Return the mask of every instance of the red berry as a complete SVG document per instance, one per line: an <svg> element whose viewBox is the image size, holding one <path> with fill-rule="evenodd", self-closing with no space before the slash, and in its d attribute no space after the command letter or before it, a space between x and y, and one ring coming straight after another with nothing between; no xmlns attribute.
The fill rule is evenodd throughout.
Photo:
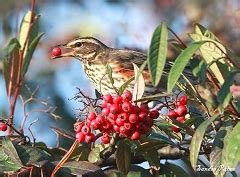
<svg viewBox="0 0 240 177"><path fill-rule="evenodd" d="M60 56L61 54L61 49L59 47L55 47L52 51L52 55L55 56Z"/></svg>
<svg viewBox="0 0 240 177"><path fill-rule="evenodd" d="M187 112L187 107L183 105L179 105L175 110L175 112L179 115L177 116L182 116L186 114Z"/></svg>
<svg viewBox="0 0 240 177"><path fill-rule="evenodd" d="M179 115L173 110L170 110L172 111L168 111L170 112L167 114L169 118L172 118L170 119L175 118Z"/></svg>
<svg viewBox="0 0 240 177"><path fill-rule="evenodd" d="M133 111L131 112L138 114L140 112L141 112L139 107L136 105L133 106Z"/></svg>
<svg viewBox="0 0 240 177"><path fill-rule="evenodd" d="M91 122L91 120L87 118L86 121L86 125L89 126L90 126Z"/></svg>
<svg viewBox="0 0 240 177"><path fill-rule="evenodd" d="M102 124L105 122L105 118L103 116L99 115L96 117L96 122L101 125Z"/></svg>
<svg viewBox="0 0 240 177"><path fill-rule="evenodd" d="M142 104L140 107L140 111L143 112L145 112L147 115L149 112L149 108L147 104Z"/></svg>
<svg viewBox="0 0 240 177"><path fill-rule="evenodd" d="M87 119L92 120L96 119L96 114L94 112L90 112L92 113L89 113Z"/></svg>
<svg viewBox="0 0 240 177"><path fill-rule="evenodd" d="M95 141L95 135L92 133L88 133L90 134L86 134L85 137L85 141L86 143L90 143Z"/></svg>
<svg viewBox="0 0 240 177"><path fill-rule="evenodd" d="M126 123L125 121L124 126L126 130L131 130L132 128L132 124L127 122Z"/></svg>
<svg viewBox="0 0 240 177"><path fill-rule="evenodd" d="M127 101L123 102L122 106L122 110L125 112L130 113L132 110L132 104L129 102L125 102Z"/></svg>
<svg viewBox="0 0 240 177"><path fill-rule="evenodd" d="M104 99L101 103L101 107L103 108L108 107L108 101L107 103Z"/></svg>
<svg viewBox="0 0 240 177"><path fill-rule="evenodd" d="M115 114L109 113L108 116L108 118L112 120L116 120L117 117L119 117Z"/></svg>
<svg viewBox="0 0 240 177"><path fill-rule="evenodd" d="M110 136L108 134L104 134L101 138L101 140L104 144L108 144L110 141Z"/></svg>
<svg viewBox="0 0 240 177"><path fill-rule="evenodd" d="M141 135L139 131L135 131L131 136L131 138L130 136L131 140L138 140L139 139Z"/></svg>
<svg viewBox="0 0 240 177"><path fill-rule="evenodd" d="M96 120L92 120L90 124L90 127L95 130L99 128L99 125Z"/></svg>
<svg viewBox="0 0 240 177"><path fill-rule="evenodd" d="M121 121L126 122L128 120L129 116L127 113L124 112L120 114L119 113L118 118L122 119L121 120Z"/></svg>
<svg viewBox="0 0 240 177"><path fill-rule="evenodd" d="M120 96L114 96L113 99L113 103L118 104L122 103L122 97Z"/></svg>
<svg viewBox="0 0 240 177"><path fill-rule="evenodd" d="M117 104L112 104L110 107L110 112L114 114L116 114L120 112L121 110L120 106Z"/></svg>
<svg viewBox="0 0 240 177"><path fill-rule="evenodd" d="M156 110L152 110L151 112L150 110L149 117L153 119L154 119L158 118L159 114L160 113Z"/></svg>
<svg viewBox="0 0 240 177"><path fill-rule="evenodd" d="M179 122L184 123L185 121L185 117L183 116L179 116L181 117L177 117L176 120Z"/></svg>
<svg viewBox="0 0 240 177"><path fill-rule="evenodd" d="M132 93L129 91L127 90L121 95L123 100L126 101L131 101L132 99Z"/></svg>
<svg viewBox="0 0 240 177"><path fill-rule="evenodd" d="M89 133L90 133L91 130L89 126L85 125L84 125L81 130L81 132L85 134L85 135Z"/></svg>
<svg viewBox="0 0 240 177"><path fill-rule="evenodd" d="M129 130L124 127L125 126L120 126L119 130L120 134L120 136L125 137L127 137L129 133Z"/></svg>
<svg viewBox="0 0 240 177"><path fill-rule="evenodd" d="M79 143L82 143L85 139L85 134L81 132L79 132L76 134L76 138Z"/></svg>
<svg viewBox="0 0 240 177"><path fill-rule="evenodd" d="M138 118L139 116L139 120L142 121L146 119L147 115L145 112L140 112Z"/></svg>
<svg viewBox="0 0 240 177"><path fill-rule="evenodd" d="M81 132L82 126L83 128L83 123L77 123L76 125L75 123L74 130L76 133Z"/></svg>
<svg viewBox="0 0 240 177"><path fill-rule="evenodd" d="M135 114L130 114L128 119L129 119L130 124L131 123L135 123L138 122L138 116Z"/></svg>
<svg viewBox="0 0 240 177"><path fill-rule="evenodd" d="M103 100L107 102L108 103L113 103L113 99L111 95L109 94L103 96Z"/></svg>
<svg viewBox="0 0 240 177"><path fill-rule="evenodd" d="M171 130L177 133L180 131L180 128L176 126L172 126L171 128L173 129Z"/></svg>
<svg viewBox="0 0 240 177"><path fill-rule="evenodd" d="M114 131L119 133L120 129L118 125L113 125L113 127Z"/></svg>
<svg viewBox="0 0 240 177"><path fill-rule="evenodd" d="M103 125L102 124L103 131L108 131L112 128L112 124L108 121L105 121Z"/></svg>
<svg viewBox="0 0 240 177"><path fill-rule="evenodd" d="M187 96L184 95L180 97L178 101L179 105L186 105L187 103L187 98L188 100Z"/></svg>
<svg viewBox="0 0 240 177"><path fill-rule="evenodd" d="M124 123L124 121L119 117L118 117L115 122L117 126L122 126Z"/></svg>
<svg viewBox="0 0 240 177"><path fill-rule="evenodd" d="M110 112L110 109L107 107L106 107L102 109L102 115L108 116Z"/></svg>

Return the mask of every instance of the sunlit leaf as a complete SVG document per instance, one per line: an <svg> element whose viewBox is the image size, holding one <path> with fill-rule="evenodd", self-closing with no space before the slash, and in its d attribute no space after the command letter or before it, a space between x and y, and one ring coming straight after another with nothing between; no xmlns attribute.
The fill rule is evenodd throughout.
<svg viewBox="0 0 240 177"><path fill-rule="evenodd" d="M165 97L166 96L170 96L173 94L164 93L160 93L158 94L157 94L149 96L143 97L137 100L135 100L135 102L139 102L148 101L153 100L151 101L156 100L160 100L158 99Z"/></svg>
<svg viewBox="0 0 240 177"><path fill-rule="evenodd" d="M198 127L193 136L192 139L190 146L190 159L192 167L195 168L197 163L198 156L201 145L204 135L205 132L207 128L212 122L218 118L219 118L219 115L216 115L206 120Z"/></svg>
<svg viewBox="0 0 240 177"><path fill-rule="evenodd" d="M41 33L37 35L31 42L27 49L26 54L24 58L22 69L22 74L21 72L22 79L26 73L28 69L28 67L30 63L32 56L37 45L39 41L44 34L45 33Z"/></svg>
<svg viewBox="0 0 240 177"><path fill-rule="evenodd" d="M161 23L161 25L156 28L154 32L152 37L148 55L148 66L150 71L152 82L154 86L157 86L160 80L165 65L167 54L167 48L168 32L167 27L165 23Z"/></svg>
<svg viewBox="0 0 240 177"><path fill-rule="evenodd" d="M194 53L198 50L200 46L206 42L207 41L201 41L199 42L195 42L189 45L176 59L169 73L167 87L168 92L170 92L172 91L174 87L181 75L184 70L185 67L191 58Z"/></svg>
<svg viewBox="0 0 240 177"><path fill-rule="evenodd" d="M141 73L137 79L137 75L139 74L139 69L137 65L133 63L132 62L134 69L134 74L135 82L133 92L133 100L137 100L139 99L143 96L145 88L145 84L144 79L142 74Z"/></svg>
<svg viewBox="0 0 240 177"><path fill-rule="evenodd" d="M11 39L6 48L4 48L3 53L4 60L3 61L3 71L6 87L7 95L9 96L13 94L16 87L17 82L17 78L19 70L19 55L20 45L17 39L16 38L12 38L14 39Z"/></svg>
<svg viewBox="0 0 240 177"><path fill-rule="evenodd" d="M210 41L208 42L207 42L203 45L200 48L203 58L206 62L207 63L209 63L216 59L226 57L226 50L224 46L219 42L203 35L199 34L190 34L190 37L195 41ZM224 81L224 75L228 73L224 73L217 65L218 64L214 64L212 65L211 65L210 69L215 76L221 85ZM221 62L225 63L226 65L226 63L223 58L221 61Z"/></svg>
<svg viewBox="0 0 240 177"><path fill-rule="evenodd" d="M224 139L224 146L223 151L224 163L225 167L227 167L233 169L236 167L239 162L240 156L240 123L236 123L238 124L233 128L233 130L228 132Z"/></svg>
<svg viewBox="0 0 240 177"><path fill-rule="evenodd" d="M19 166L23 166L22 162L13 144L10 139L11 138L6 137L4 139L3 137L2 143L2 147L3 151L11 160L15 165Z"/></svg>
<svg viewBox="0 0 240 177"><path fill-rule="evenodd" d="M29 41L27 41L27 45L29 45L28 42L31 43L34 38L38 35L38 29L39 27L38 22L39 16L36 16L33 12L29 11L28 11L23 18L21 23L19 35L19 40L21 47L22 50L25 42L26 42L27 39L29 39ZM32 25L31 22L31 16L32 18ZM29 32L29 30L31 26L31 30ZM29 47L24 48L26 49Z"/></svg>
<svg viewBox="0 0 240 177"><path fill-rule="evenodd" d="M17 165L11 160L9 156L5 154L2 148L0 148L0 173L7 172L9 171L10 172L19 170L21 167L22 166Z"/></svg>
<svg viewBox="0 0 240 177"><path fill-rule="evenodd" d="M128 173L131 161L131 150L129 146L124 140L120 140L118 146L118 148L116 150L116 161L117 167L122 173L126 175Z"/></svg>
<svg viewBox="0 0 240 177"><path fill-rule="evenodd" d="M94 163L101 159L100 156L100 148L99 147L95 147L94 149L93 147L89 154L88 159L89 162Z"/></svg>

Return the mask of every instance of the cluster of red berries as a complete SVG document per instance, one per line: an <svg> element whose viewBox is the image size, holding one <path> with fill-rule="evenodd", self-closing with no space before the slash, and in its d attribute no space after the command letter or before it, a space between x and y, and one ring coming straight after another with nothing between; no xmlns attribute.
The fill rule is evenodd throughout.
<svg viewBox="0 0 240 177"><path fill-rule="evenodd" d="M85 121L77 123L75 124L76 139L80 142L85 142L89 143L95 141L95 137L91 130L98 130L104 134L101 137L101 141L105 144L109 143L113 133L117 133L121 137L127 137L133 140L138 140L142 134L147 134L151 128L153 124L153 119L157 119L160 113L156 110L150 110L147 104L143 104L139 106L132 102L132 94L130 91L126 91L120 96L104 95L101 104L102 109L100 114L93 113L89 113Z"/></svg>
<svg viewBox="0 0 240 177"><path fill-rule="evenodd" d="M7 129L7 125L6 124L1 122L0 125L0 131L6 131Z"/></svg>
<svg viewBox="0 0 240 177"><path fill-rule="evenodd" d="M188 100L187 96L183 95L184 96L181 96L178 100L176 104L176 108L172 110L171 109L168 113L168 117L172 119L177 119L175 120L182 123L185 122L185 116L187 112L187 106L186 108L187 100ZM180 128L174 125L173 124L172 129L175 132L179 132L180 130Z"/></svg>

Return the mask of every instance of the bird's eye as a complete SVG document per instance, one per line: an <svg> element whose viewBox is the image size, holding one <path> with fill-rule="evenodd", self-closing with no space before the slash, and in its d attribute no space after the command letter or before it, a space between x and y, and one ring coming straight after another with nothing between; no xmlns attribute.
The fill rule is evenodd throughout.
<svg viewBox="0 0 240 177"><path fill-rule="evenodd" d="M75 47L81 47L82 45L82 43L78 42L76 44L75 42Z"/></svg>

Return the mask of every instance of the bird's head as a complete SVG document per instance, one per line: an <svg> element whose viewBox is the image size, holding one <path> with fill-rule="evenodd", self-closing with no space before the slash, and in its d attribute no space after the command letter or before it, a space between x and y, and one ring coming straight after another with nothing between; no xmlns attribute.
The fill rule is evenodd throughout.
<svg viewBox="0 0 240 177"><path fill-rule="evenodd" d="M64 57L73 57L78 59L83 62L87 61L88 62L94 60L95 56L100 52L108 48L107 46L98 40L92 37L85 37L81 38L77 38L68 42L67 44L59 45L59 46L64 48L68 52L64 52L60 55L52 57L52 59L54 59Z"/></svg>

